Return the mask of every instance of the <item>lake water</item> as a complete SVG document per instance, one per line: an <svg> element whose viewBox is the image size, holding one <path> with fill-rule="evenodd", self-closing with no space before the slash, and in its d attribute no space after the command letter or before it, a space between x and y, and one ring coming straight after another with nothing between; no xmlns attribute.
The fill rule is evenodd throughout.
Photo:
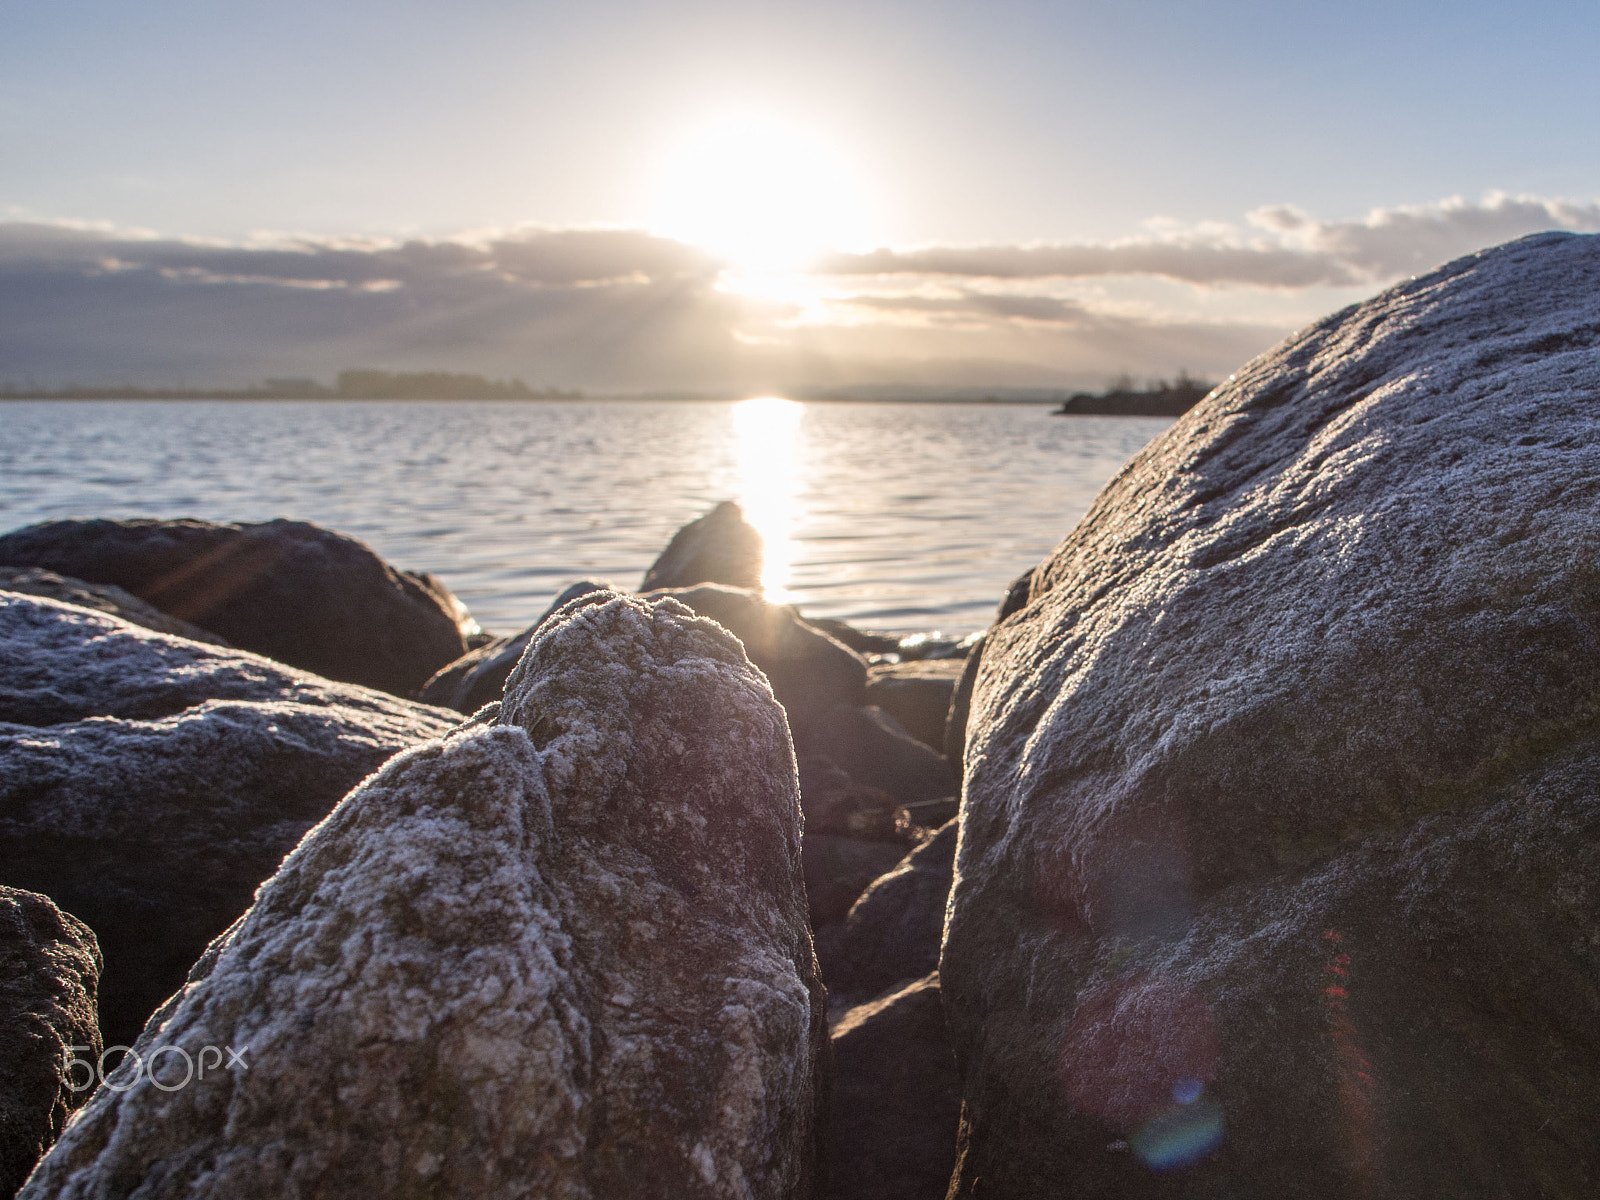
<svg viewBox="0 0 1600 1200"><path fill-rule="evenodd" d="M528 624L569 581L592 575L632 588L676 529L722 499L739 499L768 540L767 586L808 615L843 618L870 630L961 634L987 626L1008 583L1059 543L1122 463L1171 422L1165 419L1058 417L1038 405L811 403L765 401L443 402L0 402L0 530L62 516L153 516L249 522L287 515L356 535L397 566L436 573L465 601L485 628L506 633Z"/></svg>

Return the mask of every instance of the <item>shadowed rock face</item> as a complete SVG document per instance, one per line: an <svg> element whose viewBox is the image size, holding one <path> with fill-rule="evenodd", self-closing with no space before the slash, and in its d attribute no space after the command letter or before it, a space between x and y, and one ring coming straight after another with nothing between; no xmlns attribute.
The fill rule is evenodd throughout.
<svg viewBox="0 0 1600 1200"><path fill-rule="evenodd" d="M745 520L740 505L731 501L724 501L715 506L710 512L681 528L646 573L639 588L640 592L710 583L742 588L760 589L765 547L760 533Z"/></svg>
<svg viewBox="0 0 1600 1200"><path fill-rule="evenodd" d="M464 608L438 580L391 568L360 541L304 522L280 520L256 524L214 524L193 520L55 520L0 536L0 565L39 567L78 579L119 586L164 612L218 634L231 644L326 677L408 696L437 670L465 652L464 633L476 630Z"/></svg>
<svg viewBox="0 0 1600 1200"><path fill-rule="evenodd" d="M101 1046L96 1021L95 992L101 960L93 933L79 920L61 911L43 895L0 886L0 1195L11 1197L62 1129L69 1113L87 1099L93 1081L81 1066L68 1071L68 1058L75 1056L90 1063L98 1062Z"/></svg>
<svg viewBox="0 0 1600 1200"><path fill-rule="evenodd" d="M1600 1183L1600 939L1600 539L1600 239L1544 234L1460 261L1323 321L1252 364L1133 460L1030 583L1027 600L989 632L973 696L961 840L940 975L967 1098L955 1196L1587 1196Z"/></svg>
<svg viewBox="0 0 1600 1200"><path fill-rule="evenodd" d="M394 761L356 790L296 849L245 916L199 963L189 986L147 1027L143 1046L249 1043L249 1065L169 1093L144 1080L124 1092L100 1091L41 1166L25 1196L262 1196L794 1197L811 1194L826 1081L827 1029L801 889L796 775L782 712L732 637L675 602L603 596L570 608L531 644L498 709Z"/></svg>
<svg viewBox="0 0 1600 1200"><path fill-rule="evenodd" d="M0 883L43 893L94 928L106 960L98 997L107 1044L131 1042L153 1009L177 988L205 946L249 906L255 888L344 793L396 752L449 730L455 715L361 688L328 682L250 654L160 635L93 611L38 598L0 592Z"/></svg>
<svg viewBox="0 0 1600 1200"><path fill-rule="evenodd" d="M954 857L959 830L957 821L951 820L930 839L907 855L896 867L880 877L853 903L843 924L817 931L818 954L831 999L866 1000L897 984L932 973L937 969L947 900L951 886Z"/></svg>
<svg viewBox="0 0 1600 1200"><path fill-rule="evenodd" d="M961 1101L957 1073L949 1045L936 972L845 1013L833 1030L836 1079L828 1200L937 1200L945 1194L955 1157Z"/></svg>

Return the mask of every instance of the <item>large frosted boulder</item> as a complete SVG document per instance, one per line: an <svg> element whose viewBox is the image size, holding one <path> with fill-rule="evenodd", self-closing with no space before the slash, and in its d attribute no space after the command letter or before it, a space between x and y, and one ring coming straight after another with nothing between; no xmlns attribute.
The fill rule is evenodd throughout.
<svg viewBox="0 0 1600 1200"><path fill-rule="evenodd" d="M0 591L0 883L44 894L95 930L106 963L99 990L100 1019L108 1045L131 1042L151 1012L179 985L204 947L248 907L254 892L299 840L349 789L398 751L444 733L459 716L360 687L332 683L254 655L158 634L102 613L41 598Z"/></svg>
<svg viewBox="0 0 1600 1200"><path fill-rule="evenodd" d="M99 1092L36 1172L24 1197L165 1196L806 1197L813 1187L829 1038L801 888L796 774L782 711L733 638L676 602L605 596L568 610L535 640L508 685L503 706L387 764L311 832L140 1041L147 1059L161 1047L248 1046L247 1063L169 1091L184 1071L175 1053L160 1058L163 1074Z"/></svg>
<svg viewBox="0 0 1600 1200"><path fill-rule="evenodd" d="M477 629L464 607L438 579L392 568L361 541L306 522L280 520L248 524L216 524L195 520L69 520L47 521L0 536L0 565L41 568L80 580L119 586L164 612L218 634L233 645L326 677L409 696L440 668L466 652L465 635Z"/></svg>
<svg viewBox="0 0 1600 1200"><path fill-rule="evenodd" d="M1600 677L1600 239L1545 234L1459 261L1322 321L1249 366L1134 458L1031 581L1026 600L989 632L971 703L961 839L940 974L967 1100L953 1197L1593 1196L1600 1175Z"/></svg>
<svg viewBox="0 0 1600 1200"><path fill-rule="evenodd" d="M70 1113L86 1099L94 1083L94 1066L99 1060L101 1045L96 1020L95 992L101 961L94 935L84 923L61 911L46 896L0 886L0 1196L11 1197L62 1129Z"/></svg>

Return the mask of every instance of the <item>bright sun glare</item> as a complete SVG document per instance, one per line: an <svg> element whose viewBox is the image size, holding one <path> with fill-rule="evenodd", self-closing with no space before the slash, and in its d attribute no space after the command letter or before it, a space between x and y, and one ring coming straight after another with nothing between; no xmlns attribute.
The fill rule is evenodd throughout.
<svg viewBox="0 0 1600 1200"><path fill-rule="evenodd" d="M829 142L800 128L764 115L745 113L725 117L695 129L672 151L657 188L653 224L660 233L706 248L748 274L796 269L826 249L859 245L868 233L868 196L845 160Z"/></svg>
<svg viewBox="0 0 1600 1200"><path fill-rule="evenodd" d="M768 599L779 604L788 602L787 590L794 551L792 536L798 504L799 473L797 464L799 432L804 409L801 404L774 396L744 400L733 407L741 504L747 520L760 532L764 543L762 586Z"/></svg>

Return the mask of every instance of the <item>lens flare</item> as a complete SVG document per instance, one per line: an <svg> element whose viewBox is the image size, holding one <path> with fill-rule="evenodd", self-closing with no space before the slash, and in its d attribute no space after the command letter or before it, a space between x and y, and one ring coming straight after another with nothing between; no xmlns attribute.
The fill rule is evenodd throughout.
<svg viewBox="0 0 1600 1200"><path fill-rule="evenodd" d="M804 405L777 397L759 397L739 402L733 410L740 492L739 500L747 521L759 531L765 544L761 584L768 599L779 604L789 602L788 585L795 547L792 538L798 507L799 478L798 461Z"/></svg>

